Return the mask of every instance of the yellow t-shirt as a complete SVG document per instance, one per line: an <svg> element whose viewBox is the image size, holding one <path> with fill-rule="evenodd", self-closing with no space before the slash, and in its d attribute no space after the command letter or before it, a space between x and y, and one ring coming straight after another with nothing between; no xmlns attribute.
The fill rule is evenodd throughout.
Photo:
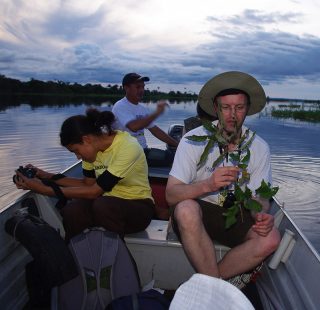
<svg viewBox="0 0 320 310"><path fill-rule="evenodd" d="M82 167L86 170L94 170L97 179L105 170L118 177L122 178L112 189L112 190L103 194L105 196L113 196L125 199L143 199L148 198L152 199L151 190L148 179L148 168L144 152L137 140L128 133L120 131L116 131L116 135L110 147L103 152L98 152L95 162L91 163L82 160Z"/></svg>

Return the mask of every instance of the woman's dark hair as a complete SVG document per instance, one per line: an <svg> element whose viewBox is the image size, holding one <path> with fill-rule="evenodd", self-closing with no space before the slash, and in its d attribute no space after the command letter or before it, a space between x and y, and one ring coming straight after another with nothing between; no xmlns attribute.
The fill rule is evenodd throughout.
<svg viewBox="0 0 320 310"><path fill-rule="evenodd" d="M66 146L72 144L82 143L82 137L89 134L99 136L103 134L112 134L112 125L115 119L115 117L113 113L109 111L99 111L93 108L88 108L85 115L78 115L72 116L65 120L61 126L60 135L60 141L62 146Z"/></svg>

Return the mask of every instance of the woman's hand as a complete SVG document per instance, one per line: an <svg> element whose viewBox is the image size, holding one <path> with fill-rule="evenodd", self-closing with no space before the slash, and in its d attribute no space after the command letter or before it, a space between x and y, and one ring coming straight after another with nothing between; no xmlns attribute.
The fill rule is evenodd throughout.
<svg viewBox="0 0 320 310"><path fill-rule="evenodd" d="M39 192L42 187L45 186L38 178L29 178L23 175L21 172L17 171L16 170L15 184L18 189L28 190L32 190L36 192Z"/></svg>
<svg viewBox="0 0 320 310"><path fill-rule="evenodd" d="M37 167L32 165L33 164L28 164L24 167L29 168L31 168L36 170L36 177L42 179L49 179L55 174L47 172Z"/></svg>

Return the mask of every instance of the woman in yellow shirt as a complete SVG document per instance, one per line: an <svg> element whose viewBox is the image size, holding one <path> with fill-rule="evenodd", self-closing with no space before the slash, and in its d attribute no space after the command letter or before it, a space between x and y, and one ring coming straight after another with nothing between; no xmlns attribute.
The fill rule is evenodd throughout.
<svg viewBox="0 0 320 310"><path fill-rule="evenodd" d="M116 232L122 236L127 233L132 233L145 229L151 221L154 210L154 204L148 179L148 168L143 150L135 138L125 132L112 130L114 115L109 111L101 112L95 109L88 109L85 115L75 115L65 120L62 125L60 133L61 144L76 155L78 159L82 159L83 178L73 178L52 174L35 167L27 165L36 169L36 177L30 179L17 172L18 177L16 183L17 187L32 190L38 193L50 196L58 196L61 202L66 199L74 199L61 209L67 240L87 228L94 226L101 226L110 231Z"/></svg>

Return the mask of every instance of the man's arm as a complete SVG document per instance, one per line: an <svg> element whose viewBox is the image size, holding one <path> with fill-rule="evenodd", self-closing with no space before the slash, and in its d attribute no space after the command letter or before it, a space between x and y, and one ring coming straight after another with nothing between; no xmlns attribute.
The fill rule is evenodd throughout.
<svg viewBox="0 0 320 310"><path fill-rule="evenodd" d="M166 188L166 199L169 205L172 206L176 204L181 201L189 199L194 199L200 196L205 193L209 192L209 188L208 188L206 180L199 182L191 184L186 184L182 182L176 178L172 176L169 176Z"/></svg>
<svg viewBox="0 0 320 310"><path fill-rule="evenodd" d="M143 129L147 127L157 118L164 112L165 108L167 105L167 103L163 101L162 101L157 104L157 108L156 111L144 117L139 119L135 119L127 123L126 126L128 129L134 132Z"/></svg>
<svg viewBox="0 0 320 310"><path fill-rule="evenodd" d="M189 199L195 199L206 193L215 192L224 187L229 185L236 180L240 168L230 166L232 167L220 167L216 169L209 178L190 184L186 184L176 178L172 176L169 176L166 189L166 200L171 207L181 201Z"/></svg>
<svg viewBox="0 0 320 310"><path fill-rule="evenodd" d="M149 130L155 137L164 142L170 145L171 146L177 147L179 142L177 141L171 137L161 129L157 126L153 126L155 127L149 128Z"/></svg>

